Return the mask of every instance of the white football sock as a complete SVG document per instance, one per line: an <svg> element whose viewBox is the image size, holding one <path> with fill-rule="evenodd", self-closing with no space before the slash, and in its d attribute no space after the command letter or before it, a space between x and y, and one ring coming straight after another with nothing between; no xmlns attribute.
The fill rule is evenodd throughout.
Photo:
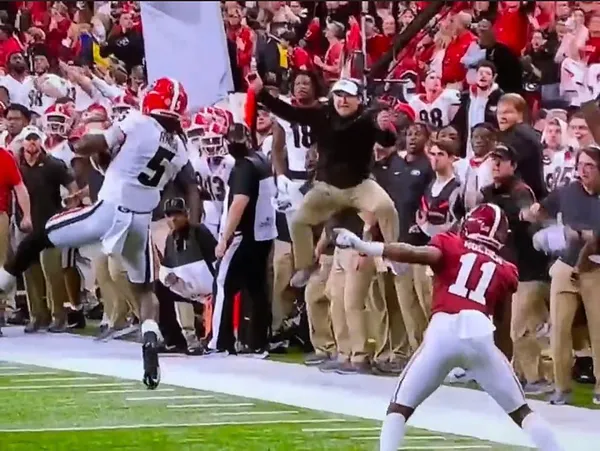
<svg viewBox="0 0 600 451"><path fill-rule="evenodd" d="M141 326L141 331L142 337L147 332L154 332L156 335L159 341L163 341L163 338L158 325L156 321L151 319L147 319L149 320L144 320Z"/></svg>
<svg viewBox="0 0 600 451"><path fill-rule="evenodd" d="M533 412L526 416L522 423L522 428L530 437L538 449L545 451L559 451L563 449L559 444L553 432L551 426L538 414Z"/></svg>
<svg viewBox="0 0 600 451"><path fill-rule="evenodd" d="M405 425L406 421L403 415L396 413L389 413L386 417L383 423L380 436L380 444L379 451L397 451L403 441L405 433Z"/></svg>

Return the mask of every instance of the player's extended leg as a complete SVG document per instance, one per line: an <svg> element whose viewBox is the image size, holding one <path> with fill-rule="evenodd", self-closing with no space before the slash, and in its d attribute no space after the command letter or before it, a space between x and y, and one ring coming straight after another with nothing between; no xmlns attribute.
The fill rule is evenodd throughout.
<svg viewBox="0 0 600 451"><path fill-rule="evenodd" d="M495 345L491 336L468 341L472 352L469 356L470 368L468 368L478 383L509 415L530 437L538 449L546 451L558 451L562 449L553 433L551 426L538 414L532 411L526 401L521 385L516 376L511 365L503 354Z"/></svg>
<svg viewBox="0 0 600 451"><path fill-rule="evenodd" d="M158 355L160 342L162 338L158 324L159 303L152 290L155 270L155 256L150 233L150 216L143 214L134 214L133 221L129 229L128 236L122 251L122 263L127 272L133 293L139 301L141 329L143 340L142 352L144 369L143 382L150 390L158 387L160 380L160 369Z"/></svg>
<svg viewBox="0 0 600 451"><path fill-rule="evenodd" d="M447 336L443 327L438 327L441 322L436 323L436 317L434 316L422 344L415 352L400 376L391 401L387 410L387 414L382 427L380 438L380 451L397 451L404 439L406 423L413 413L415 409L439 387L450 370L458 364L455 351L457 347L453 345L452 338Z"/></svg>
<svg viewBox="0 0 600 451"><path fill-rule="evenodd" d="M39 255L44 249L54 247L62 248L71 247L79 247L85 244L90 244L99 240L112 223L113 215L111 207L100 201L91 206L69 210L52 217L47 223L45 229L36 230L25 237L18 247L14 255L5 263L4 268L0 269L0 293L10 293L15 287L16 279L38 259Z"/></svg>

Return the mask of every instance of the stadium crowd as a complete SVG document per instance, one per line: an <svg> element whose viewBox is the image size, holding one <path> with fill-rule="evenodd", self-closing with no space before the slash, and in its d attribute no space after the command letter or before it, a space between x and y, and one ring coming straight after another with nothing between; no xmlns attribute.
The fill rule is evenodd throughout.
<svg viewBox="0 0 600 451"><path fill-rule="evenodd" d="M255 86L257 73L266 88L260 92L250 89L242 113L221 105L190 112L182 121L196 175L195 187L169 185L154 216L152 234L157 258L155 292L160 304L160 326L165 339L164 351L200 355L223 352L263 357L296 346L306 353L305 364L341 374L399 374L422 341L430 313L432 284L429 267L393 264L332 246L329 229L341 225L370 239L425 244L436 234L453 229L469 210L481 202L496 202L509 217L511 236L504 254L519 267L520 284L507 310L494 312L498 346L511 359L527 394L548 394L553 404L571 403L573 379L596 384L593 402L600 405L600 311L597 286L600 281L594 238L600 224L600 113L595 102L600 92L600 2L552 1L451 1L433 11L436 2L406 1L249 2L221 1L235 91L242 93ZM103 180L103 162L77 157L70 146L87 133L102 130L139 106L146 82L139 2L4 2L0 14L0 103L4 116L0 147L0 263L24 236L64 209L95 202ZM48 248L24 275L24 291L3 301L1 324L25 325L25 333L58 332L86 328L86 318L100 320L98 339L106 340L138 334L139 305L118 258L88 247L66 252ZM353 146L362 144L361 135L344 137L345 153L323 162L306 112L327 103L331 91L338 114L374 123L385 136L374 144L372 172L366 175L391 202L385 212L378 190L356 192L292 221L307 194L315 204L314 178L348 192L346 159L353 160ZM266 203L261 200L263 175L237 170L235 184L230 178L240 144L250 144L261 152L256 167L268 157L278 187ZM550 251L549 224L567 225L566 244L558 254ZM277 210L270 232L259 236L255 219L268 209ZM237 236L250 237L236 258L226 260ZM191 207L198 192L204 204L202 219ZM459 381L469 378L459 367L449 377ZM296 107L295 114L275 102L278 97ZM348 123L332 120L331 128L343 131ZM430 10L434 13L416 30L411 30ZM398 52L393 43L410 34ZM239 195L252 201L239 207ZM471 274L465 271L462 290Z"/></svg>

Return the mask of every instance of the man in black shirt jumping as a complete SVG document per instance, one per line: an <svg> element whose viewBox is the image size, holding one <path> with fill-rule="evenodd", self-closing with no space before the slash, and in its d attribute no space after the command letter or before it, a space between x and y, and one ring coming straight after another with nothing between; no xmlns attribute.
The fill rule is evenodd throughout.
<svg viewBox="0 0 600 451"><path fill-rule="evenodd" d="M331 89L332 99L328 105L311 108L300 108L273 97L264 90L262 80L255 74L248 78L250 87L257 95L257 100L277 116L287 121L309 126L314 136L319 155L314 186L305 196L301 205L295 214L290 228L293 245L296 272L291 281L292 286L303 287L316 267L314 259L313 227L326 221L336 212L349 207L375 216L386 242L397 241L399 229L398 215L390 196L370 177L373 155L373 147L376 142L386 147L395 145L396 135L390 131L378 128L373 119L363 107L361 88L354 80L342 79L336 82Z"/></svg>

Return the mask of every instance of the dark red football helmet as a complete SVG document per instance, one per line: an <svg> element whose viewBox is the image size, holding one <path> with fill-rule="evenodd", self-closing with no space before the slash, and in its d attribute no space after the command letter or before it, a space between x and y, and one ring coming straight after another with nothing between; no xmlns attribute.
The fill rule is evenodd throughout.
<svg viewBox="0 0 600 451"><path fill-rule="evenodd" d="M507 217L497 204L486 203L473 208L465 217L460 229L460 235L465 239L482 243L497 250L503 247L507 240L509 233L509 226Z"/></svg>

